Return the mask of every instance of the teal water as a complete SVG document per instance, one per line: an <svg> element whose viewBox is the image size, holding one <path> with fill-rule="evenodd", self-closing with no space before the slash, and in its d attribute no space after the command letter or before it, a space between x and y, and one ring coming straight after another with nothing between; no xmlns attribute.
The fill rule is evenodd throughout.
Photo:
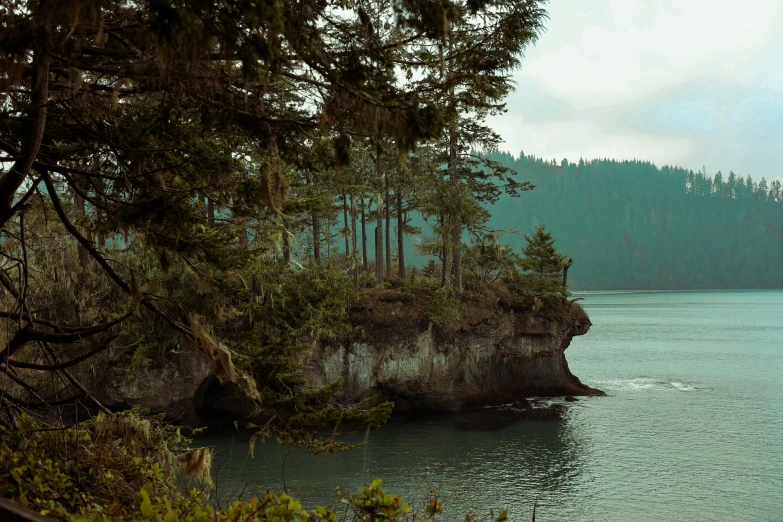
<svg viewBox="0 0 783 522"><path fill-rule="evenodd" d="M532 412L503 408L455 414L419 414L397 417L369 437L368 445L350 454L312 456L295 449L285 461L286 486L307 505L335 503L334 486L352 489L376 478L384 478L386 491L401 495L413 505L433 488L444 496L445 520L464 520L464 515L508 508L511 520L528 520L537 501L537 521L720 520L783 520L783 291L738 292L592 293L580 295L594 325L586 336L576 338L566 353L572 371L588 384L607 391L608 397L585 398L575 403L541 400ZM247 456L246 435L221 433L203 436L199 442L216 446L219 494L232 494L255 487L282 489L282 463L288 451L271 442L257 447L254 459Z"/></svg>

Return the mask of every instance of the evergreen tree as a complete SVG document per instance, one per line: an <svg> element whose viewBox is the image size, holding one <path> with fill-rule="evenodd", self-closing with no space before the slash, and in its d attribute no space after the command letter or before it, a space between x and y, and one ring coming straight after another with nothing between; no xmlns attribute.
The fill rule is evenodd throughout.
<svg viewBox="0 0 783 522"><path fill-rule="evenodd" d="M486 118L505 112L504 99L513 87L512 71L518 66L524 49L538 38L545 15L540 2L525 0L504 1L492 0L478 4L466 0L442 4L444 23L439 47L418 46L413 54L414 62L423 69L423 77L415 84L430 93L436 105L444 107L446 123L439 143L442 168L440 174L447 183L440 188L437 232L442 243L443 283L462 291L462 237L465 229L476 229L486 222L487 214L482 211L481 203L492 203L503 190L514 192L533 188L528 185L516 183L509 170L473 152L477 150L495 150L501 138L485 124ZM479 5L487 9L486 15L477 16Z"/></svg>
<svg viewBox="0 0 783 522"><path fill-rule="evenodd" d="M554 246L555 240L542 224L536 227L533 233L525 236L527 243L522 252L523 254L520 265L533 279L536 290L542 293L559 293L562 289L562 276L565 265L565 257L556 251Z"/></svg>

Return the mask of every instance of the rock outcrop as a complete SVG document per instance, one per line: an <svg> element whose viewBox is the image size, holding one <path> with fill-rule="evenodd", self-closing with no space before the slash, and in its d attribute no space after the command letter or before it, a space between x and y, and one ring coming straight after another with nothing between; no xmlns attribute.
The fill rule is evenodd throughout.
<svg viewBox="0 0 783 522"><path fill-rule="evenodd" d="M415 410L450 411L522 401L527 397L540 396L598 395L603 393L581 383L569 370L564 353L574 336L586 334L591 325L589 318L575 303L565 318L550 320L531 314L494 309L475 319L468 329L446 336L414 310L405 311L404 303L376 303L372 310L353 318L358 332L354 342L337 345L318 345L304 364L304 372L309 384L319 386L341 378L344 398L351 401L377 394L381 399L394 401L398 411ZM185 346L163 364L120 373L112 372L110 360L103 373L94 369L87 380L99 400L114 410L137 405L168 414L167 418L183 424L196 425L246 416L253 411L253 404L229 386L224 386L210 373L207 358L191 346Z"/></svg>
<svg viewBox="0 0 783 522"><path fill-rule="evenodd" d="M305 365L305 375L311 385L323 385L340 378L346 400L357 400L376 394L385 399L394 401L398 412L410 409L448 411L510 403L528 396L598 395L603 393L581 383L569 370L564 353L574 335L584 335L592 324L578 305L573 305L574 313L561 320L549 320L535 315L506 312L475 325L470 332L448 337L439 336L430 323L401 335L399 330L384 332L383 327L365 326L363 332L365 338L347 345L318 347Z"/></svg>
<svg viewBox="0 0 783 522"><path fill-rule="evenodd" d="M154 412L164 412L168 420L179 424L195 426L202 424L202 412L205 394L209 385L213 381L206 356L188 344L176 353L170 354L165 363L140 367L130 371L113 371L121 366L120 354L115 358L109 353L104 361L105 367L85 373L82 378L100 402L112 410L121 410L136 406L147 408Z"/></svg>

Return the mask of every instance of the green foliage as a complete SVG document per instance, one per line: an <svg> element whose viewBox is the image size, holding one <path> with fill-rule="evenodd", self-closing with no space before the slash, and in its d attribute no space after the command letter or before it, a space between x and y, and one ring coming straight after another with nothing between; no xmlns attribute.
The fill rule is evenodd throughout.
<svg viewBox="0 0 783 522"><path fill-rule="evenodd" d="M125 511L132 506L139 490L146 484L154 484L157 492L163 495L173 494L176 490L171 479L173 451L182 452L187 443L174 428L161 424L159 419L146 417L139 412L131 412L112 419L99 419L66 429L50 431L34 424L29 417L20 417L16 430L0 427L0 496L17 500L25 506L48 515L65 518L81 509L92 509L94 505L107 513Z"/></svg>
<svg viewBox="0 0 783 522"><path fill-rule="evenodd" d="M492 234L484 242L466 247L463 259L463 263L466 271L475 277L475 287L479 288L498 281L517 270L520 263L518 256L514 254L511 248L498 242L497 234Z"/></svg>
<svg viewBox="0 0 783 522"><path fill-rule="evenodd" d="M461 300L454 290L445 286L435 291L425 308L426 317L435 325L445 332L453 332L458 328L460 319L462 304Z"/></svg>
<svg viewBox="0 0 783 522"><path fill-rule="evenodd" d="M493 237L485 244L475 245L467 249L465 259L466 266L469 270L466 282L470 290L477 295L487 295L494 294L502 305L519 311L535 313L553 320L560 319L569 307L566 298L570 295L562 280L565 265L564 258L554 247L554 240L543 226L538 226L533 234L526 236L527 244L523 249L523 257L516 256L509 247L501 244Z"/></svg>
<svg viewBox="0 0 783 522"><path fill-rule="evenodd" d="M88 423L62 430L50 431L38 427L27 417L21 417L18 429L12 431L0 426L0 496L18 501L24 506L48 516L73 522L101 521L112 522L132 521L181 522L320 521L335 520L335 512L330 509L318 508L309 513L291 496L268 493L262 498L254 498L247 502L236 500L225 510L215 509L205 502L205 493L195 488L185 495L173 485L173 469L166 471L166 463L144 449L149 441L150 434L171 433L172 428L160 423L160 419L127 414L117 419L133 419L146 435L125 433L129 438L122 441L106 435L106 424L116 419ZM166 441L181 448L179 437L167 436Z"/></svg>
<svg viewBox="0 0 783 522"><path fill-rule="evenodd" d="M254 497L248 501L234 500L226 510L215 510L211 505L201 502L195 493L188 498L178 493L171 498L153 496L151 484L147 484L140 491L135 509L118 518L97 518L100 520L121 522L125 520L139 520L160 522L308 522L334 521L337 513L330 509L319 507L309 512L303 508L300 502L286 494L277 495L269 491L263 498ZM78 515L70 517L71 522L92 521L96 514L94 510L84 510Z"/></svg>
<svg viewBox="0 0 783 522"><path fill-rule="evenodd" d="M525 236L527 243L523 250L523 257L520 262L521 268L529 273L528 281L530 290L537 296L565 295L566 290L562 284L562 275L565 267L564 256L558 253L554 246L555 241L542 224L536 228L533 234Z"/></svg>
<svg viewBox="0 0 783 522"><path fill-rule="evenodd" d="M534 277L539 278L554 279L561 276L564 266L564 256L558 253L554 246L555 241L543 225L536 227L533 234L525 236L527 243L523 250L523 258L520 264L523 269L529 271Z"/></svg>
<svg viewBox="0 0 783 522"><path fill-rule="evenodd" d="M338 493L342 498L343 502L350 505L361 520L365 520L369 522L380 522L400 520L409 513L410 506L404 503L400 497L386 494L380 487L383 481L377 478L372 484L359 489L359 493L348 495L344 489L338 489ZM440 512L440 504L438 501L431 513L433 516Z"/></svg>
<svg viewBox="0 0 783 522"><path fill-rule="evenodd" d="M26 507L58 520L70 522L128 522L132 521L175 522L330 522L338 520L357 522L419 522L440 520L444 507L434 492L417 508L412 508L398 496L388 493L381 488L382 480L376 480L350 494L343 488L336 489L342 510L329 506L305 510L301 502L287 494L268 492L262 497L253 497L247 501L236 499L223 508L215 508L206 501L206 491L194 488L186 493L175 487L172 474L152 455L141 457L139 452L101 434L93 422L62 430L50 431L38 426L28 417L21 417L18 429L12 431L0 426L0 496L14 500ZM149 430L164 432L168 429L157 420L136 416L136 420L150 420ZM506 520L503 512L494 521ZM474 515L468 520L478 520Z"/></svg>
<svg viewBox="0 0 783 522"><path fill-rule="evenodd" d="M435 280L439 278L440 274L441 268L438 264L434 259L430 259L427 263L422 270L424 277Z"/></svg>
<svg viewBox="0 0 783 522"><path fill-rule="evenodd" d="M570 304L565 298L562 283L558 282L543 280L532 275L515 272L503 278L503 286L508 290L501 301L504 305L516 310L537 314L552 320L562 319L564 314L568 311ZM565 296L570 295L566 289Z"/></svg>

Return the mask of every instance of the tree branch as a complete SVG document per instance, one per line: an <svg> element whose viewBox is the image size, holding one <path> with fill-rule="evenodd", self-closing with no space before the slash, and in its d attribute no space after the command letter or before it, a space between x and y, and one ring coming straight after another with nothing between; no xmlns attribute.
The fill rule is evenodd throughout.
<svg viewBox="0 0 783 522"><path fill-rule="evenodd" d="M35 53L33 61L34 72L33 79L33 90L29 108L24 138L22 142L21 155L22 159L16 160L8 173L0 181L0 228L13 216L12 204L16 192L24 180L37 157L45 129L46 123L49 76L48 72L50 59L45 51L40 50Z"/></svg>
<svg viewBox="0 0 783 522"><path fill-rule="evenodd" d="M8 365L18 368L31 369L45 371L52 371L61 370L77 364L108 348L117 336L116 334L96 348L82 355L68 361L61 363L46 365L13 360L8 360Z"/></svg>

